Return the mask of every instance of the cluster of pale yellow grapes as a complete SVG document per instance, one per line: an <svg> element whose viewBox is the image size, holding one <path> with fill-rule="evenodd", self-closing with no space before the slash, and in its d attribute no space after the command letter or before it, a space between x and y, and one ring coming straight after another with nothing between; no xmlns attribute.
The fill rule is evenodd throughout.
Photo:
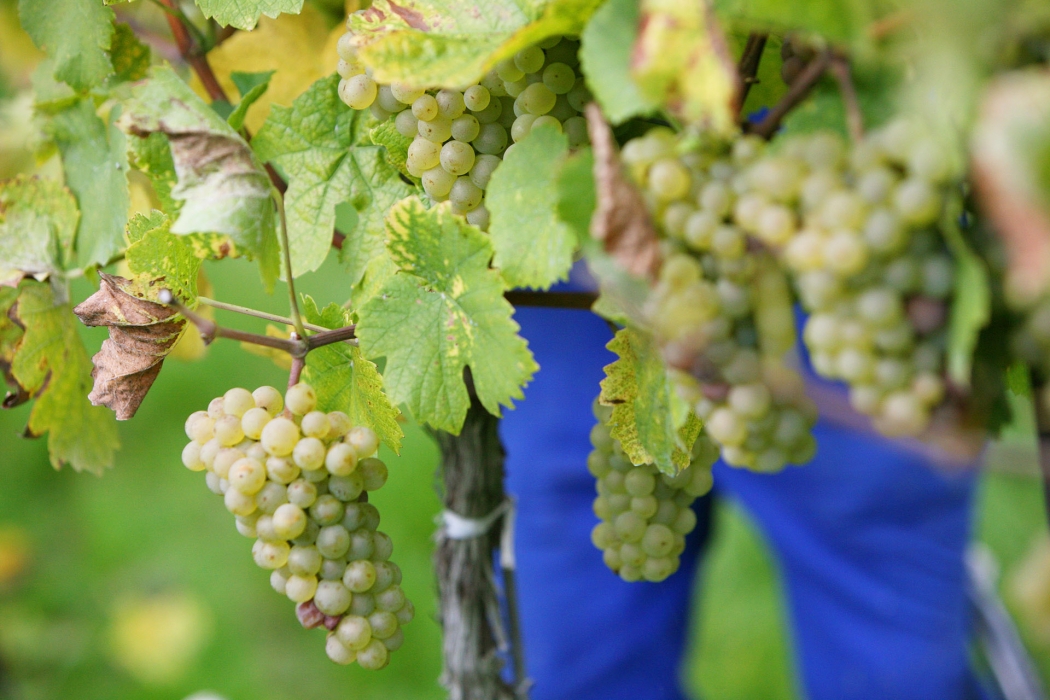
<svg viewBox="0 0 1050 700"><path fill-rule="evenodd" d="M367 500L367 492L382 488L388 477L387 465L375 457L380 441L369 427L353 427L346 413L316 411L317 398L311 385L298 382L283 395L267 385L250 392L238 387L213 400L206 411L195 412L186 420L186 434L190 439L181 456L187 469L206 472L207 488L224 498L225 507L236 517L236 527L242 535L256 539L251 551L256 565L271 571L272 588L297 603L296 613L303 626L328 628L326 651L331 660L344 665L356 662L364 668L379 669L388 664L388 655L403 644L402 626L412 619L415 609L400 587L401 571L391 560L392 540L377 529L381 516Z"/></svg>
<svg viewBox="0 0 1050 700"><path fill-rule="evenodd" d="M654 329L664 342L669 363L682 370L683 385L728 462L766 471L786 462L806 462L815 446L807 434L817 414L801 394L801 384L778 369L779 381L769 381L767 347L791 347L790 338L768 337L794 328L791 304L762 308L763 256L775 257L788 272L808 318L802 333L817 374L848 383L854 409L871 417L876 428L889 436L918 435L928 426L931 412L943 400L946 321L954 285L954 265L939 226L956 171L944 147L913 123L896 120L849 147L836 134L820 133L766 142L748 135L728 142L702 138L689 144L668 130L656 129L624 146L623 157L667 239L667 258L647 311ZM770 419L768 408L778 406L778 393L787 393L780 416Z"/></svg>
<svg viewBox="0 0 1050 700"><path fill-rule="evenodd" d="M596 480L597 495L592 508L600 520L592 532L592 543L603 552L604 563L626 581L662 581L678 570L685 545L685 536L696 527L697 518L691 507L695 499L711 490L712 484L711 468L718 455L718 449L702 432L694 444L691 464L673 477L662 474L652 463L635 467L626 456L619 442L611 437L607 424L612 408L595 404L594 411L598 421L591 431L592 451L588 458L588 468Z"/></svg>
<svg viewBox="0 0 1050 700"><path fill-rule="evenodd" d="M722 447L722 457L730 464L764 472L776 472L789 463L802 464L811 459L817 447L811 433L817 410L805 394L802 379L782 362L783 351L794 344L794 324L789 292L771 255L751 245L748 232L733 216L745 180L740 177L739 153L723 153L706 147L679 152L680 137L661 127L625 144L622 154L630 173L640 186L656 221L666 237L666 257L656 286L644 310L663 347L680 391L704 421L706 433Z"/></svg>
<svg viewBox="0 0 1050 700"><path fill-rule="evenodd" d="M588 142L587 123L580 115L591 97L579 69L577 41L554 37L527 48L499 64L478 83L460 88L431 89L399 83L384 85L372 80L371 71L357 62L352 33L347 33L339 40L339 96L348 106L358 110L368 109L378 121L392 120L398 132L412 141L407 152L408 173L419 178L426 193L435 202L450 200L454 211L484 231L488 229L489 213L484 202L490 177L511 149L534 129L545 126L564 132L572 149Z"/></svg>

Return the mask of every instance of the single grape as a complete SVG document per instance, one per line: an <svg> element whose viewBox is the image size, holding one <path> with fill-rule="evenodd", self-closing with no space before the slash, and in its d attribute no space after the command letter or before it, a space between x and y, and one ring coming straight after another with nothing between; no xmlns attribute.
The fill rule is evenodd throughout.
<svg viewBox="0 0 1050 700"><path fill-rule="evenodd" d="M458 141L449 141L440 148L440 164L448 173L459 176L467 174L474 165L475 157L474 149L469 144ZM456 203L456 188L454 184L449 197Z"/></svg>
<svg viewBox="0 0 1050 700"><path fill-rule="evenodd" d="M374 80L366 74L359 74L347 79L341 79L338 89L340 99L354 110L363 110L369 108L377 98L378 88Z"/></svg>

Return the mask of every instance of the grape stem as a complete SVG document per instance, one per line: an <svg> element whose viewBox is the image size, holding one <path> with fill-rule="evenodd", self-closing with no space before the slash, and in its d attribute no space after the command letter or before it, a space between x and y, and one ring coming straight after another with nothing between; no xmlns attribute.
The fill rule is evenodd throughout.
<svg viewBox="0 0 1050 700"><path fill-rule="evenodd" d="M310 350L327 345L356 339L356 325L323 331L310 335L300 336L294 333L289 339L279 338L222 327L210 320L200 316L180 303L168 289L162 289L158 296L160 302L175 309L197 327L205 344L209 344L216 338L226 338L282 350L289 353L294 360L304 358Z"/></svg>
<svg viewBox="0 0 1050 700"><path fill-rule="evenodd" d="M788 91L761 122L753 126L745 125L745 130L767 139L771 138L780 126L783 119L792 109L804 100L825 72L830 64L832 55L830 50L825 49L809 62L791 85Z"/></svg>
<svg viewBox="0 0 1050 700"><path fill-rule="evenodd" d="M294 325L293 320L289 318L278 315L241 306L218 301L202 296L197 297L198 302L210 307L218 309L284 324L290 326ZM305 329L317 332L323 332L329 330L325 327L305 322L303 324Z"/></svg>
<svg viewBox="0 0 1050 700"><path fill-rule="evenodd" d="M272 187L272 193L278 209L280 225L280 238L283 254L286 278L288 288L290 308L293 324L300 338L306 338L306 332L298 305L294 284L294 276L291 262L290 249L283 195L276 187Z"/></svg>
<svg viewBox="0 0 1050 700"><path fill-rule="evenodd" d="M844 54L835 53L830 59L829 70L838 84L844 105L846 114L847 126L851 139L856 142L862 139L864 134L863 116L859 103L857 91L852 79L850 63L848 58Z"/></svg>
<svg viewBox="0 0 1050 700"><path fill-rule="evenodd" d="M757 74L768 36L764 33L753 32L749 36L738 65L738 73L740 80L740 88L738 112L738 117L743 109L751 86L759 82Z"/></svg>
<svg viewBox="0 0 1050 700"><path fill-rule="evenodd" d="M293 357L290 369L288 384L288 389L299 383L302 371L305 364L305 356L300 357ZM299 340L299 336L294 333L290 335L293 341ZM291 411L286 407L287 417L291 417Z"/></svg>

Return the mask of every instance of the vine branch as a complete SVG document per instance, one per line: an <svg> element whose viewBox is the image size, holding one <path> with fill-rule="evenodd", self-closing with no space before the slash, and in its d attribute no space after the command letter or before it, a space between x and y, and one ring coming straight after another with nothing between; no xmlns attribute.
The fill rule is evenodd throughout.
<svg viewBox="0 0 1050 700"><path fill-rule="evenodd" d="M852 77L849 59L844 55L837 53L830 57L829 70L838 84L845 109L848 130L852 140L857 141L862 140L864 133L863 114L859 104L858 95Z"/></svg>
<svg viewBox="0 0 1050 700"><path fill-rule="evenodd" d="M155 0L169 10L165 14L180 53L183 58L191 67L197 75L212 101L219 100L230 102L202 50L199 39L196 46L190 35L190 29L192 25L178 7L176 0Z"/></svg>
<svg viewBox="0 0 1050 700"><path fill-rule="evenodd" d="M524 291L515 290L506 292L504 296L508 302L515 306L575 309L589 310L597 300L598 294L591 292L546 292Z"/></svg>
<svg viewBox="0 0 1050 700"><path fill-rule="evenodd" d="M738 65L738 73L741 83L739 99L738 117L743 108L752 85L758 83L757 74L758 70L768 37L765 33L752 32L749 36Z"/></svg>
<svg viewBox="0 0 1050 700"><path fill-rule="evenodd" d="M749 132L768 139L776 132L785 116L795 107L804 100L828 68L831 61L831 52L827 48L818 54L801 72L782 99L776 104L762 121L755 125L747 128Z"/></svg>
<svg viewBox="0 0 1050 700"><path fill-rule="evenodd" d="M200 332L205 344L209 344L216 338L226 338L278 349L289 353L293 359L302 358L311 350L327 345L356 339L356 324L334 329L327 329L312 335L301 336L294 334L288 339L274 337L222 327L216 323L197 314L180 303L169 290L165 289L158 294L160 302L173 308L195 325Z"/></svg>

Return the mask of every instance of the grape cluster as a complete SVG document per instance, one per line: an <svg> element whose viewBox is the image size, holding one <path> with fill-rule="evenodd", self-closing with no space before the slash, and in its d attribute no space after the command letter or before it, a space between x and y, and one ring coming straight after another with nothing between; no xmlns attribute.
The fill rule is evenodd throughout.
<svg viewBox="0 0 1050 700"><path fill-rule="evenodd" d="M412 619L415 609L400 587L401 571L391 560L392 540L378 529L380 514L367 500L367 492L382 488L388 477L387 465L375 457L379 439L369 427L353 427L346 413L317 411L314 389L301 382L289 388L285 396L266 385L252 392L237 387L210 402L207 410L191 414L184 425L190 441L181 454L185 466L194 471L206 471L206 484L211 491L222 496L242 535L256 539L251 552L257 565L271 571L272 588L297 603L296 614L305 627L325 626L329 630L325 651L335 663L348 664L357 661L363 668L378 669L387 665L389 653L403 644L402 626Z"/></svg>
<svg viewBox="0 0 1050 700"><path fill-rule="evenodd" d="M703 433L695 441L691 465L672 477L663 474L652 464L634 466L624 452L619 442L611 437L607 422L611 414L611 408L595 404L595 415L598 421L591 431L592 451L588 458L588 469L595 478L598 495L593 504L594 514L602 521L592 530L592 543L603 552L604 563L626 581L662 581L678 570L686 535L696 527L697 519L691 507L696 498L708 492L712 486L711 468L719 451Z"/></svg>
<svg viewBox="0 0 1050 700"><path fill-rule="evenodd" d="M347 32L338 42L341 99L354 110L369 109L377 121L393 120L398 133L413 140L407 151L407 170L421 181L426 194L435 202L450 200L454 211L482 230L487 230L490 216L485 204L485 192L492 174L510 150L534 128L547 125L565 133L571 149L587 143L587 124L580 115L591 97L578 67L578 41L554 37L527 48L500 63L477 83L462 89L423 89L400 83L382 85L373 80L370 70L357 63L353 34Z"/></svg>
<svg viewBox="0 0 1050 700"><path fill-rule="evenodd" d="M754 190L741 205L745 228L762 234L767 213L778 206L798 211L775 241L763 236L769 243L782 246L782 259L795 276L800 299L810 315L802 332L816 372L825 377L847 382L853 409L872 417L876 429L889 436L914 436L929 425L931 412L942 400L946 321L954 283L954 264L938 226L953 173L952 163L938 143L908 121L894 121L855 144L851 151L834 135L823 134L786 140L778 153L753 156L747 172Z"/></svg>
<svg viewBox="0 0 1050 700"><path fill-rule="evenodd" d="M656 286L646 306L647 317L664 348L665 357L680 390L704 421L708 434L722 446L722 457L730 464L765 472L779 471L788 463L802 464L812 458L817 446L810 432L817 415L799 376L782 363L783 354L794 344L794 322L789 291L772 255L755 244L749 233L763 241L787 238L783 219L793 215L782 206L763 213L757 229L743 224L740 203L747 205L750 186L743 170L757 144L751 138L738 140L730 152L715 141L679 152L679 137L669 130L658 128L624 145L622 156L665 237L666 255Z"/></svg>

